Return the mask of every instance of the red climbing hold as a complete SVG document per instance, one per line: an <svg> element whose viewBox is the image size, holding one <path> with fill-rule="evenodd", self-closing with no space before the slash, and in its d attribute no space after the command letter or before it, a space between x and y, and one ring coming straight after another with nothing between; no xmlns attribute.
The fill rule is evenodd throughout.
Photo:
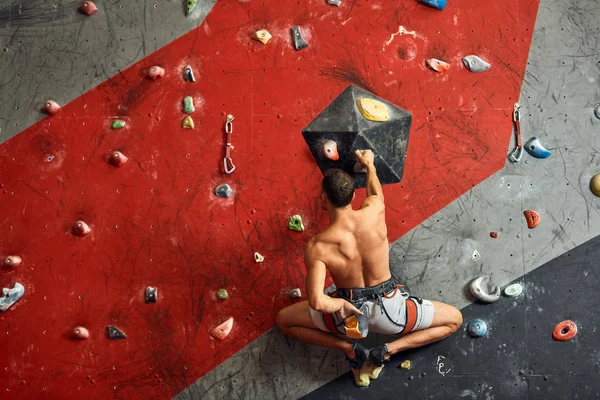
<svg viewBox="0 0 600 400"><path fill-rule="evenodd" d="M10 255L12 256L7 256L4 261L4 266L6 267L15 268L19 266L22 262L22 259L18 256Z"/></svg>
<svg viewBox="0 0 600 400"><path fill-rule="evenodd" d="M128 157L127 157L120 152L116 151L111 154L111 163L118 167L122 166L123 165L128 161Z"/></svg>
<svg viewBox="0 0 600 400"><path fill-rule="evenodd" d="M73 338L77 339L84 340L89 338L89 331L85 328L81 326L78 326L73 329Z"/></svg>
<svg viewBox="0 0 600 400"><path fill-rule="evenodd" d="M525 210L524 213L527 223L529 229L533 229L539 225L540 221L540 216L537 212L530 210Z"/></svg>
<svg viewBox="0 0 600 400"><path fill-rule="evenodd" d="M83 221L79 220L74 224L73 229L74 233L78 236L82 237L90 233L91 231L90 227Z"/></svg>
<svg viewBox="0 0 600 400"><path fill-rule="evenodd" d="M552 332L552 336L554 340L559 341L567 341L572 339L577 333L577 325L573 321L569 320L565 320L557 325Z"/></svg>
<svg viewBox="0 0 600 400"><path fill-rule="evenodd" d="M324 143L323 148L323 153L325 157L331 160L335 161L339 160L339 156L336 142L332 140L328 140Z"/></svg>
<svg viewBox="0 0 600 400"><path fill-rule="evenodd" d="M214 338L221 340L223 340L228 336L232 329L233 325L233 317L230 317L230 318L214 329L211 334Z"/></svg>
<svg viewBox="0 0 600 400"><path fill-rule="evenodd" d="M158 79L163 77L165 73L163 68L162 68L158 66L152 66L148 71L147 75L149 79L154 80Z"/></svg>
<svg viewBox="0 0 600 400"><path fill-rule="evenodd" d="M499 233L494 231L495 232L490 232L490 237L493 238L498 238Z"/></svg>
<svg viewBox="0 0 600 400"><path fill-rule="evenodd" d="M47 100L44 105L42 109L43 112L48 115L54 115L62 108L53 100Z"/></svg>
<svg viewBox="0 0 600 400"><path fill-rule="evenodd" d="M89 1L86 1L80 6L79 11L82 13L88 16L90 16L96 12L97 8L93 2Z"/></svg>

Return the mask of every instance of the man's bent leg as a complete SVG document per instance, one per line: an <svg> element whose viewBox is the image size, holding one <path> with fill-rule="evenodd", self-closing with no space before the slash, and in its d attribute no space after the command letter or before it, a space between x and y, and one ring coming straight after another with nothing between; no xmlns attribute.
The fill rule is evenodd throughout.
<svg viewBox="0 0 600 400"><path fill-rule="evenodd" d="M353 344L340 337L333 334L322 331L316 326L312 320L309 309L308 301L301 301L285 308L280 311L277 317L277 324L284 334L305 342L316 345L326 347L344 352L350 359L354 359L355 355L353 348Z"/></svg>
<svg viewBox="0 0 600 400"><path fill-rule="evenodd" d="M408 349L424 346L446 338L458 330L462 323L462 314L457 308L437 301L432 301L434 308L434 314L433 321L430 327L419 331L412 332L390 343L386 343L387 351L386 360L389 356Z"/></svg>

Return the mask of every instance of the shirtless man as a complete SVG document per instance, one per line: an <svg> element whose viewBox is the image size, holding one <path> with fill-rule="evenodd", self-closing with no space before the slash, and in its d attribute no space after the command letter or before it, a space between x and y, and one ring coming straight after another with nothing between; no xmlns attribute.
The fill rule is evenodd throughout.
<svg viewBox="0 0 600 400"><path fill-rule="evenodd" d="M369 150L358 150L355 157L367 170L366 198L358 210L353 210L351 204L354 197L354 183L352 177L339 169L331 169L326 172L322 182L321 201L330 218L330 227L310 240L305 251L305 262L307 269L307 291L308 301L299 302L280 311L276 322L284 334L309 343L343 351L348 358L352 369L357 370L368 359L380 366L394 354L409 349L426 345L447 337L458 330L462 323L462 314L457 308L440 302L424 300L410 296L394 280L389 269L389 249L382 188L375 170L373 153ZM368 349L358 343L354 344L347 340L367 337L368 331L403 336L384 345ZM323 292L327 270L331 275L338 290L330 296Z"/></svg>

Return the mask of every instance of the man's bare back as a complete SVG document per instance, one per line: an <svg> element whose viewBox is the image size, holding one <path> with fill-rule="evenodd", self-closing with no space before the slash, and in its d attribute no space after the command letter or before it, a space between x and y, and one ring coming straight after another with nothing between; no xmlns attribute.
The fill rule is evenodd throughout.
<svg viewBox="0 0 600 400"><path fill-rule="evenodd" d="M306 258L313 260L318 260L324 263L337 287L348 288L355 288L373 286L385 281L391 277L389 266L389 246L383 201L367 198L358 210L354 210L349 214L335 221L324 231L309 241L306 251Z"/></svg>

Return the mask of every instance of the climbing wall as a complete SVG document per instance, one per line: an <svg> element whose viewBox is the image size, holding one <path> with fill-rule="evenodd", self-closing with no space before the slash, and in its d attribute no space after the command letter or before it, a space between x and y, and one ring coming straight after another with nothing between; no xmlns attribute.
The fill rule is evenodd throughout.
<svg viewBox="0 0 600 400"><path fill-rule="evenodd" d="M326 223L317 200L320 173L302 138L301 130L350 84L362 87L414 114L403 182L385 187L390 241L399 237L503 166L512 130L511 113L522 84L538 1L514 1L483 4L454 0L443 13L410 1L366 1L343 2L340 8L320 2L218 2L199 27L176 39L186 29L179 25L171 43L153 53L148 49L149 37L142 39L145 58L124 70L107 65L116 75L68 104L56 115L42 120L0 146L2 195L0 255L18 254L24 261L18 268L0 270L0 285L7 288L20 281L25 287L25 296L0 318L8 334L2 345L6 367L0 370L0 382L19 398L136 397L175 395L272 327L277 310L291 302L286 293L293 287L303 287L302 251L307 239ZM86 19L77 14L75 1L53 7L85 28L85 36L98 36L88 26L122 13L120 3L98 3L99 12ZM32 122L47 97L61 100L56 86L45 84L44 97L23 83L15 88L31 99L13 111ZM234 174L223 174L224 126L226 114L233 114ZM10 6L1 17L31 31L50 22L21 16L36 9ZM34 72L18 69L17 43L11 42L4 51L13 64L2 72L13 85L15 70L20 79L33 79ZM468 72L462 65L461 56L477 53L494 67L481 75ZM153 5L176 24L190 24L181 7L166 2ZM209 331L232 315L236 323L225 342L213 341ZM182 98L193 96L195 130L183 130ZM289 28L299 25L310 47L294 51ZM426 68L424 60L433 56L451 63L450 71L437 73ZM287 220L295 213L303 216L307 232L287 231ZM128 336L124 341L108 341L105 326L116 325ZM274 37L266 46L249 38L259 28L268 29ZM214 197L214 187L229 182L235 194L227 200ZM90 331L90 340L73 341L69 333L79 324ZM86 237L73 236L72 225L81 219L92 227ZM119 169L109 162L109 155L118 149L130 160ZM145 287L158 286L158 303L144 304ZM145 76L154 64L164 68L166 76L153 82ZM74 67L81 86L91 87L83 66ZM183 81L183 69L188 64L195 70L196 83ZM77 64L78 57L55 48L56 57ZM22 127L18 123L5 125L5 138L18 133ZM230 297L224 301L215 298L218 288L227 288ZM110 129L116 118L126 122L124 129ZM255 250L265 255L265 263L254 263ZM35 54L44 63L46 42ZM148 5L146 21L158 18ZM5 107L3 120L14 120ZM131 65L137 54L120 65ZM100 58L93 66L101 70Z"/></svg>

